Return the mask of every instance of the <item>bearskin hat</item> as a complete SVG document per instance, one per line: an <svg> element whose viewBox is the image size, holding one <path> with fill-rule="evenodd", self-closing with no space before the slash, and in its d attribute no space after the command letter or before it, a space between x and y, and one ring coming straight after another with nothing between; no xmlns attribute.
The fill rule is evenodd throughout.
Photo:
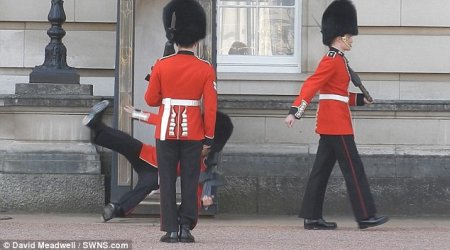
<svg viewBox="0 0 450 250"><path fill-rule="evenodd" d="M214 142L212 146L211 147L211 152L220 152L223 148L230 137L233 131L233 125L229 116L219 111L217 111L216 116L216 122L215 131Z"/></svg>
<svg viewBox="0 0 450 250"><path fill-rule="evenodd" d="M202 6L196 0L172 0L163 8L163 22L166 33L166 36L168 40L182 46L189 46L206 37L206 14ZM172 16L175 11L175 30L171 30Z"/></svg>
<svg viewBox="0 0 450 250"><path fill-rule="evenodd" d="M334 38L345 35L345 34L358 35L357 17L357 13L355 8L352 2L348 0L335 0L330 4L324 12L322 18L322 26L321 28L323 44L329 46L330 46Z"/></svg>

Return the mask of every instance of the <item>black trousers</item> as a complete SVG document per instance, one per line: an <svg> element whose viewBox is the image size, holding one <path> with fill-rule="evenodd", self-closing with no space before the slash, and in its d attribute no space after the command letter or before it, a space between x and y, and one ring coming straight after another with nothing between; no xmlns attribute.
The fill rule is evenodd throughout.
<svg viewBox="0 0 450 250"><path fill-rule="evenodd" d="M346 184L347 190L356 220L359 221L375 215L376 210L362 162L356 147L353 135L321 135L318 149L313 167L311 171L303 200L300 213L300 217L308 219L313 219L322 218L323 205L326 188L332 170L337 160L345 180Z"/></svg>
<svg viewBox="0 0 450 250"><path fill-rule="evenodd" d="M160 179L160 191L161 197L160 201L161 207L161 231L170 232L178 232L180 225L188 225L192 230L196 225L198 217L197 190L200 171L200 162L202 146L204 144L200 141L164 140L166 141L156 140L157 155ZM181 177L181 204L178 209L176 202L176 181L177 177L176 170L178 162L180 163Z"/></svg>
<svg viewBox="0 0 450 250"><path fill-rule="evenodd" d="M146 198L149 193L159 188L158 183L158 170L139 158L143 143L122 131L111 128L100 122L93 128L95 132L94 143L112 150L124 155L131 164L133 169L138 175L138 181L135 187L120 197L119 201L114 203L119 206L122 211L122 216L129 214L140 202Z"/></svg>

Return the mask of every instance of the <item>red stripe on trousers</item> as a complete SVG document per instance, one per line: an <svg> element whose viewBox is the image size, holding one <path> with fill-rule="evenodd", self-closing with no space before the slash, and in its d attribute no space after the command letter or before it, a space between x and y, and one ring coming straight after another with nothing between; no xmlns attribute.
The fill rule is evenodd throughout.
<svg viewBox="0 0 450 250"><path fill-rule="evenodd" d="M363 200L362 195L359 184L357 180L355 171L352 160L351 160L349 151L348 150L343 136L341 136L342 141L344 146L344 149L346 153L352 173L353 178L355 183L356 188L360 202L360 204L364 214L364 217L367 218L368 216L367 210Z"/></svg>

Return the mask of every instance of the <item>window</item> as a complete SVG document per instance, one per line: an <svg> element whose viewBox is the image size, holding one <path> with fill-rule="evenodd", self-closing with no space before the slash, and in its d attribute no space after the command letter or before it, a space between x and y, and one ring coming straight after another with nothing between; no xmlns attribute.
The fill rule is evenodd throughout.
<svg viewBox="0 0 450 250"><path fill-rule="evenodd" d="M299 4L300 0L218 0L218 70L222 72L299 72L299 39L300 29L298 14Z"/></svg>

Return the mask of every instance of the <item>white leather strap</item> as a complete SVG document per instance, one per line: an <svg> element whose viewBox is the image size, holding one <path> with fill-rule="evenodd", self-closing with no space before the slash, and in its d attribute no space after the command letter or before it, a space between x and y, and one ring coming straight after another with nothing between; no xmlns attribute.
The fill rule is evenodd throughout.
<svg viewBox="0 0 450 250"><path fill-rule="evenodd" d="M346 103L350 102L349 101L349 97L348 96L344 96L333 94L320 94L319 96L319 100L335 100L340 101Z"/></svg>
<svg viewBox="0 0 450 250"><path fill-rule="evenodd" d="M170 110L173 105L186 106L199 106L201 101L197 100L176 99L166 98L162 99L162 104L164 104L164 109L163 114L161 120L160 136L160 140L163 141L166 139L167 128L170 116Z"/></svg>
<svg viewBox="0 0 450 250"><path fill-rule="evenodd" d="M148 113L146 113L140 110L133 110L132 115L131 113L131 117L134 119L137 119L141 121L147 121L149 118L150 114Z"/></svg>
<svg viewBox="0 0 450 250"><path fill-rule="evenodd" d="M165 140L170 113L171 105L170 106L171 100L170 98L166 98L163 100L164 105L164 109L161 121L160 134L160 140L163 141ZM164 103L165 100L166 103Z"/></svg>
<svg viewBox="0 0 450 250"><path fill-rule="evenodd" d="M171 106L175 105L184 106L198 106L200 105L200 101L199 100L195 100L179 99L164 98L162 101L162 104L167 105L171 105Z"/></svg>

